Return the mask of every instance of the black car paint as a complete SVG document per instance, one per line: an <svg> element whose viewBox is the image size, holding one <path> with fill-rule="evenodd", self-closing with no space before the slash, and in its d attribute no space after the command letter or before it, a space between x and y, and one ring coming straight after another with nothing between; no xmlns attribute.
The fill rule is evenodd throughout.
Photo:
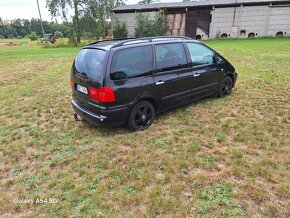
<svg viewBox="0 0 290 218"><path fill-rule="evenodd" d="M104 62L104 78L102 82L98 83L88 80L77 73L72 73L71 78L75 83L87 87L110 87L114 90L116 101L111 103L103 103L94 101L90 99L89 95L83 94L76 90L73 91L72 106L76 113L86 120L94 124L122 124L126 123L129 114L134 105L141 100L147 100L152 103L158 113L183 105L214 94L218 89L219 84L226 75L230 76L236 83L237 75L233 66L222 56L205 45L214 52L216 60L214 64L196 66L192 66L190 55L186 43L188 42L201 43L194 40L180 40L184 47L187 58L187 67L182 69L174 70L159 73L154 69L156 68L154 47L156 44L171 43L167 41L161 41L129 45L112 48L106 48L91 46L84 47L87 49L101 49L107 52ZM114 54L121 49L147 45L151 45L154 65L151 73L140 77L118 80L111 80L110 77L111 64Z"/></svg>

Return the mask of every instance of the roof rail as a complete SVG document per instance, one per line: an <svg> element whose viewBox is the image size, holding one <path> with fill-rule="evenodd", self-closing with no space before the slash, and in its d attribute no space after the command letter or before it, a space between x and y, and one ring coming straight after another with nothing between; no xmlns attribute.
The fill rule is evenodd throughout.
<svg viewBox="0 0 290 218"><path fill-rule="evenodd" d="M115 38L117 39L113 39L101 40L95 41L88 44L87 46L96 44L104 42L108 42L113 41L111 42L116 41L127 40L134 39L136 38Z"/></svg>
<svg viewBox="0 0 290 218"><path fill-rule="evenodd" d="M179 39L192 40L191 38L183 36L158 36L154 37L149 37L135 38L125 39L121 39L123 40L113 45L112 48L122 46L126 44L135 43L137 43L141 41L147 42L151 42L155 40L156 39L166 40L167 39Z"/></svg>

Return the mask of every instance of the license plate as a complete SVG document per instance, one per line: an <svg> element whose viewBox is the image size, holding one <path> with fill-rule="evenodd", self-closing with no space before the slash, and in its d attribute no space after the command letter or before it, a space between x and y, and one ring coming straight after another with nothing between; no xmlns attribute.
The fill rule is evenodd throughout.
<svg viewBox="0 0 290 218"><path fill-rule="evenodd" d="M77 90L85 94L88 94L87 88L80 85L77 85Z"/></svg>

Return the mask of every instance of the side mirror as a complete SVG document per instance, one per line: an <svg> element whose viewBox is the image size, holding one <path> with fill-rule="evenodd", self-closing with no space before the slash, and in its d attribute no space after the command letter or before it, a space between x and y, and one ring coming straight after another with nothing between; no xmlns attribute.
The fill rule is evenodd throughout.
<svg viewBox="0 0 290 218"><path fill-rule="evenodd" d="M215 58L215 60L217 64L222 64L226 62L220 57L216 55Z"/></svg>

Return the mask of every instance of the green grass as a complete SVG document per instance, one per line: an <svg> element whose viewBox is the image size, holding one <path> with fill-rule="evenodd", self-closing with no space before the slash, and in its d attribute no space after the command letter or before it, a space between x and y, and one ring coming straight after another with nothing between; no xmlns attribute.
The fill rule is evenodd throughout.
<svg viewBox="0 0 290 218"><path fill-rule="evenodd" d="M290 217L289 200L289 143L289 130L290 38L282 39L236 40L214 40L205 42L233 63L239 75L238 82L231 96L221 99L207 99L160 115L149 129L141 132L132 132L123 127L95 127L85 122L74 122L70 103L71 95L69 80L70 66L79 48L41 49L38 45L15 47L0 47L0 216L14 217L19 216L75 217L88 216L151 217L155 216L184 217ZM57 198L57 203L14 204L15 199Z"/></svg>

